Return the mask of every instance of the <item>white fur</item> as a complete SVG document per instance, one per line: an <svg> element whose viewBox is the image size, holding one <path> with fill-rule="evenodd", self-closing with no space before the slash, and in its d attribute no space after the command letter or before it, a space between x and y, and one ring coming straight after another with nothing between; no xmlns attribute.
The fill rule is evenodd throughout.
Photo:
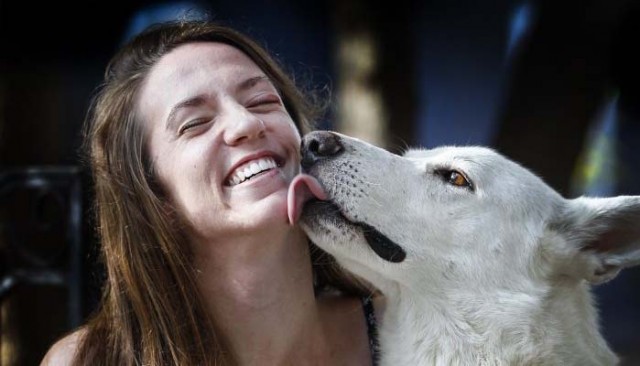
<svg viewBox="0 0 640 366"><path fill-rule="evenodd" d="M314 213L302 215L303 225L312 241L336 257L340 265L378 287L388 300L384 318L379 326L383 365L613 365L618 361L598 331L598 320L589 286L612 278L623 268L640 263L640 197L592 198L565 199L529 171L492 150L479 147L446 147L429 150L411 150L403 156L398 156L356 139L338 135L345 151L335 156L323 159L308 169L309 173L317 178L348 221L371 225L406 250L406 259L399 263L387 262L372 251L359 228ZM436 171L444 169L458 170L473 183L473 190L448 184Z"/></svg>

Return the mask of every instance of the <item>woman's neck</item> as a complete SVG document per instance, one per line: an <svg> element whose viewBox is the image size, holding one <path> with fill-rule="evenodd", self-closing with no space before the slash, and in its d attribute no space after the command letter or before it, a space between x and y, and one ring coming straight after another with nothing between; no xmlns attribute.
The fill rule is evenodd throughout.
<svg viewBox="0 0 640 366"><path fill-rule="evenodd" d="M304 359L310 362L321 356L327 347L319 309L313 291L312 272L306 236L298 229L291 229L279 234L272 233L202 246L196 256L196 266L199 271L198 283L212 318L231 348L232 352L239 364L286 364L298 358L298 365Z"/></svg>

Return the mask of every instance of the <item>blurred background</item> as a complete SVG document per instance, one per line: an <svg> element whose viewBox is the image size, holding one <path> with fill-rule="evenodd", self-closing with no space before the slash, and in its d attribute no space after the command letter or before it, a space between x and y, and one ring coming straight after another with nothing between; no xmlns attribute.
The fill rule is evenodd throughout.
<svg viewBox="0 0 640 366"><path fill-rule="evenodd" d="M110 57L122 43L149 23L179 17L206 17L234 27L256 38L294 75L298 83L330 99L331 105L317 127L336 129L398 152L410 145L479 144L491 146L534 171L565 196L640 194L640 108L638 43L640 19L640 2L635 0L503 0L483 1L461 0L397 0L389 3L360 0L257 1L229 0L198 2L167 2L140 0L77 3L0 0L0 273L0 304L1 308L0 361L2 365L37 365L51 343L87 318L98 301L103 272L96 260L97 249L92 220L90 178L78 155L86 110ZM626 365L640 365L640 268L626 270L613 282L595 288L605 336Z"/></svg>

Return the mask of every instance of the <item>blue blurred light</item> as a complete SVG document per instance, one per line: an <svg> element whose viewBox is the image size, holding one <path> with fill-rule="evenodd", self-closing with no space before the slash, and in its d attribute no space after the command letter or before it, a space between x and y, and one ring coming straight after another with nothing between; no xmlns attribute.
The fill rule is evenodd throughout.
<svg viewBox="0 0 640 366"><path fill-rule="evenodd" d="M517 6L511 18L510 26L506 51L506 57L508 61L510 59L514 51L520 43L525 34L528 33L533 23L534 13L534 9L531 3L525 2Z"/></svg>
<svg viewBox="0 0 640 366"><path fill-rule="evenodd" d="M123 40L124 43L133 37L150 25L161 22L173 20L205 20L209 18L208 13L204 7L194 2L175 2L171 3L150 6L138 11L131 19Z"/></svg>

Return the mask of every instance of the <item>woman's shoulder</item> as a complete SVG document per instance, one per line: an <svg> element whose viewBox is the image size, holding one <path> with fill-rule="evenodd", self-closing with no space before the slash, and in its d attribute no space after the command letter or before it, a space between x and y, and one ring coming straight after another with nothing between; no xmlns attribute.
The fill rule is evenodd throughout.
<svg viewBox="0 0 640 366"><path fill-rule="evenodd" d="M40 366L61 366L72 365L75 354L78 347L83 338L85 333L84 329L81 328L65 336L53 344L48 351L41 362Z"/></svg>

